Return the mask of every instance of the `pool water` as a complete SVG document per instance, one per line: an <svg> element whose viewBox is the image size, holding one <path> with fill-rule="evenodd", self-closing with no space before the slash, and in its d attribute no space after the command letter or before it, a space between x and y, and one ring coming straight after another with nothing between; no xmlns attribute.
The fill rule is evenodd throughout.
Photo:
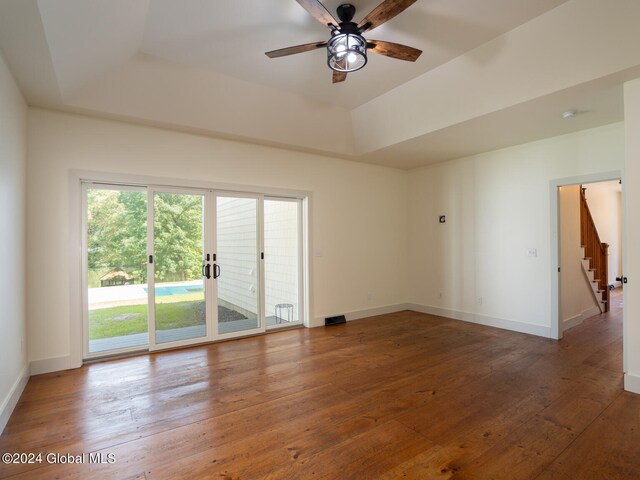
<svg viewBox="0 0 640 480"><path fill-rule="evenodd" d="M159 297L177 295L186 294L190 294L203 292L203 285L184 285L182 286L178 285L176 286L165 286L155 287L155 296ZM144 291L148 291L147 287Z"/></svg>

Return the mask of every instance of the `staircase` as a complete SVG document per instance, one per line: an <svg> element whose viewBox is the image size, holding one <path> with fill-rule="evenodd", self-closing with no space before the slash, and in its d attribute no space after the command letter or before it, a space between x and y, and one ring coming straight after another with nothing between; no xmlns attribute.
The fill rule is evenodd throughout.
<svg viewBox="0 0 640 480"><path fill-rule="evenodd" d="M608 244L601 242L587 203L585 195L585 190L581 185L580 192L581 235L582 253L582 267L590 283L596 301L602 313L609 311L610 297L608 278Z"/></svg>
<svg viewBox="0 0 640 480"><path fill-rule="evenodd" d="M582 247L582 258L581 262L582 268L588 280L592 290L594 298L597 303L601 313L608 311L608 296L609 292L606 288L606 298L605 295L605 291L600 289L599 279L595 278L595 269L591 269L591 259L586 256L584 247Z"/></svg>

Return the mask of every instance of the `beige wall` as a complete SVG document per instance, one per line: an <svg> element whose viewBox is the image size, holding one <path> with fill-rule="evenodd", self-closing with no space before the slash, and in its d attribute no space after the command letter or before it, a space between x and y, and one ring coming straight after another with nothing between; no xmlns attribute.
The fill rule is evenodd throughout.
<svg viewBox="0 0 640 480"><path fill-rule="evenodd" d="M409 248L408 291L409 301L422 310L542 335L550 335L550 277L551 273L550 246L550 184L552 180L619 169L623 168L623 125L619 123L421 168L410 173L409 188ZM440 214L448 216L445 224L437 223ZM537 257L528 256L528 249L537 249Z"/></svg>
<svg viewBox="0 0 640 480"><path fill-rule="evenodd" d="M70 230L69 205L69 169L75 169L286 188L313 192L313 291L315 324L328 315L402 305L408 301L416 309L540 335L550 335L550 182L555 179L623 169L624 126L619 123L404 172L330 158L97 119L31 109L29 116L29 166L28 245L31 252L27 266L30 291L38 301L28 301L30 360L54 359L69 356L70 263L67 255ZM445 224L437 223L440 213L448 216ZM536 256L528 256L529 249L536 249Z"/></svg>
<svg viewBox="0 0 640 480"><path fill-rule="evenodd" d="M211 181L248 185L297 189L312 191L313 252L322 256L313 256L313 286L314 308L312 315L318 321L329 315L359 311L399 304L405 301L406 263L406 172L314 155L240 143L115 122L37 110L29 110L29 161L28 244L30 252L27 267L30 295L28 305L29 331L29 356L31 360L61 359L69 355L70 300L68 244L70 240L69 171L75 169Z"/></svg>
<svg viewBox="0 0 640 480"><path fill-rule="evenodd" d="M560 293L559 298L561 318L563 329L569 328L580 323L589 316L600 313L589 282L583 270L581 263L584 256L581 249L580 228L580 185L560 186L558 198L560 250L559 254L561 270L560 277Z"/></svg>
<svg viewBox="0 0 640 480"><path fill-rule="evenodd" d="M4 59L0 54L0 263L2 270L0 277L0 303L2 310L0 318L0 433L23 387L28 374L25 342L26 330L25 303L25 276L24 272L25 258L26 149L27 109L25 102L5 63Z"/></svg>

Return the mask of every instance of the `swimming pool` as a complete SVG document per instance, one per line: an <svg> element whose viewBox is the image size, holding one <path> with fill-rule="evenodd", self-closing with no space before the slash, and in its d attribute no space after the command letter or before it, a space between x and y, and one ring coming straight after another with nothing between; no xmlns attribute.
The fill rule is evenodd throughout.
<svg viewBox="0 0 640 480"><path fill-rule="evenodd" d="M159 297L177 295L198 293L203 292L203 285L199 285L186 285L164 286L155 287L155 296ZM148 288L144 288L145 292L148 292Z"/></svg>

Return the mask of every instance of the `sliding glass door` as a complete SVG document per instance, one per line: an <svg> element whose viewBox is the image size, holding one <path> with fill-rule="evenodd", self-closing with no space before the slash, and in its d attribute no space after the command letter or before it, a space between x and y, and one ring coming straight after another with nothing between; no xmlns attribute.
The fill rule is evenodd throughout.
<svg viewBox="0 0 640 480"><path fill-rule="evenodd" d="M145 188L109 186L86 186L84 190L85 252L85 316L85 357L144 348L148 346L147 239L147 193Z"/></svg>
<svg viewBox="0 0 640 480"><path fill-rule="evenodd" d="M299 199L265 197L257 194L234 194L209 190L179 189L139 186L99 185L88 183L83 186L85 210L84 224L85 268L85 359L142 350L158 350L248 335L302 323L304 307L302 288L302 207Z"/></svg>
<svg viewBox="0 0 640 480"><path fill-rule="evenodd" d="M149 260L149 265L153 280L153 295L154 319L153 344L166 348L168 343L175 346L208 339L206 299L204 275L205 245L205 193L188 193L169 191L153 191L153 238L148 242L153 244L153 253Z"/></svg>
<svg viewBox="0 0 640 480"><path fill-rule="evenodd" d="M256 332L261 330L260 299L261 272L259 243L260 244L258 221L258 197L230 196L219 194L216 198L216 256L214 272L217 290L217 328L219 336L230 337L239 333Z"/></svg>
<svg viewBox="0 0 640 480"><path fill-rule="evenodd" d="M267 328L272 329L301 323L302 300L302 227L302 216L301 201L297 199L277 198L264 198L264 259L265 281L265 311Z"/></svg>

